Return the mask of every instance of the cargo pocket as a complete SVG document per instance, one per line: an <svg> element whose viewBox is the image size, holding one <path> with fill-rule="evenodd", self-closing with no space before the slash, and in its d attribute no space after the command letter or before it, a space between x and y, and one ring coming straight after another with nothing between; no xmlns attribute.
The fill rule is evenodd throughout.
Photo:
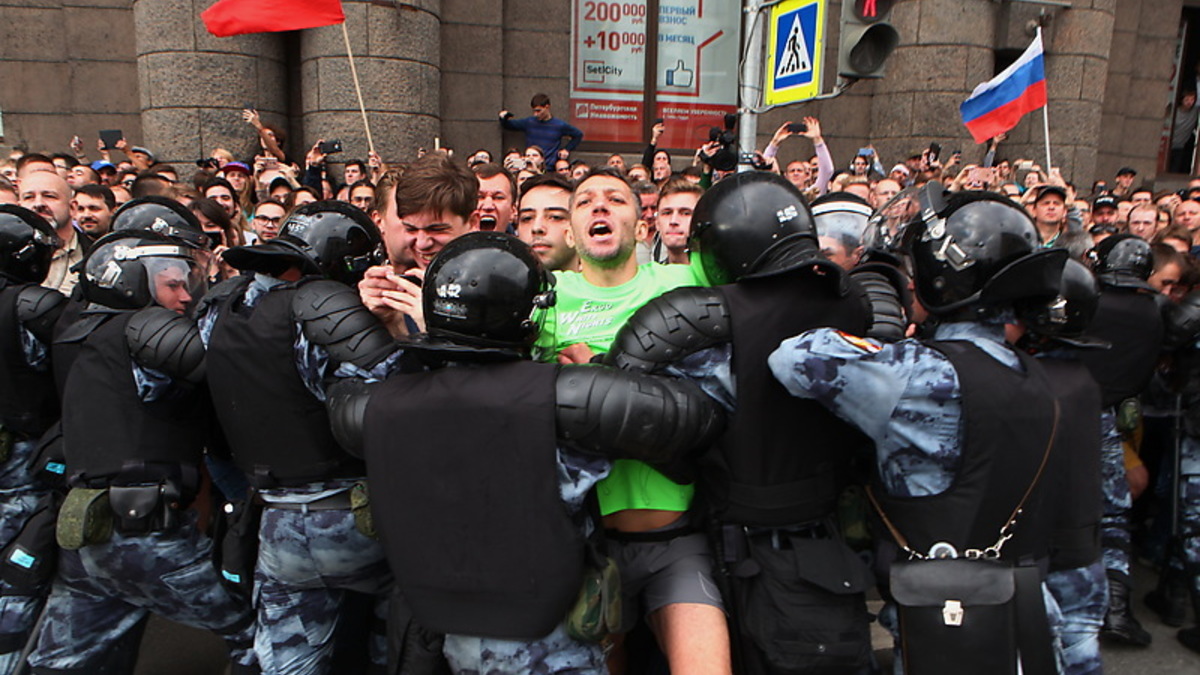
<svg viewBox="0 0 1200 675"><path fill-rule="evenodd" d="M870 574L863 562L842 541L783 536L777 549L767 541L750 542L750 557L736 566L734 572L738 589L738 610L743 632L753 640L776 673L833 673L850 671L867 665L870 654L869 620L866 609L865 592L870 585Z"/></svg>

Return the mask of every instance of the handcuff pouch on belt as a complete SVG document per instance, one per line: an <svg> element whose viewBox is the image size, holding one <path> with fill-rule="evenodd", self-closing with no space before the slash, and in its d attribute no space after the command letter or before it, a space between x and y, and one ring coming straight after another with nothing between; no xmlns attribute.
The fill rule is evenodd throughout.
<svg viewBox="0 0 1200 675"><path fill-rule="evenodd" d="M138 535L172 530L178 527L181 495L177 486L172 481L157 484L118 486L110 486L109 491L109 501L115 518L114 525L116 530L126 535Z"/></svg>

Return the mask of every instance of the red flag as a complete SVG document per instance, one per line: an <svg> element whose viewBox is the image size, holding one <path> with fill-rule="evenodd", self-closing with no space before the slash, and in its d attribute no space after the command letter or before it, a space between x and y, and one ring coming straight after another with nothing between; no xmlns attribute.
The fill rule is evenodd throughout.
<svg viewBox="0 0 1200 675"><path fill-rule="evenodd" d="M202 13L201 17L210 33L218 37L226 37L240 34L297 30L326 26L345 22L340 0L219 0Z"/></svg>

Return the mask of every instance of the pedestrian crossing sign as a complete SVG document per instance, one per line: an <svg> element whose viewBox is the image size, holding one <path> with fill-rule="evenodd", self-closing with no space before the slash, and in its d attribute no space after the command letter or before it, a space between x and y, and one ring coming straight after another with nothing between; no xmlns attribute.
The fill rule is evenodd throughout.
<svg viewBox="0 0 1200 675"><path fill-rule="evenodd" d="M803 101L816 97L820 93L825 21L827 0L785 0L771 7L766 63L763 69L766 81L764 102L769 105L778 105Z"/></svg>

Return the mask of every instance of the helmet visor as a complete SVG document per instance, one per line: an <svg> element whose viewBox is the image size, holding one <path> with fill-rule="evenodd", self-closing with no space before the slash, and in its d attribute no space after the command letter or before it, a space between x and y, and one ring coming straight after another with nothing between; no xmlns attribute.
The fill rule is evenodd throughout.
<svg viewBox="0 0 1200 675"><path fill-rule="evenodd" d="M878 209L870 218L863 237L865 247L873 249L896 252L900 250L906 228L919 217L920 210L919 197L919 188L911 187L901 191Z"/></svg>
<svg viewBox="0 0 1200 675"><path fill-rule="evenodd" d="M146 281L151 298L158 305L176 312L183 313L202 295L205 284L205 276L197 261L190 257L147 257L140 260L146 271Z"/></svg>

